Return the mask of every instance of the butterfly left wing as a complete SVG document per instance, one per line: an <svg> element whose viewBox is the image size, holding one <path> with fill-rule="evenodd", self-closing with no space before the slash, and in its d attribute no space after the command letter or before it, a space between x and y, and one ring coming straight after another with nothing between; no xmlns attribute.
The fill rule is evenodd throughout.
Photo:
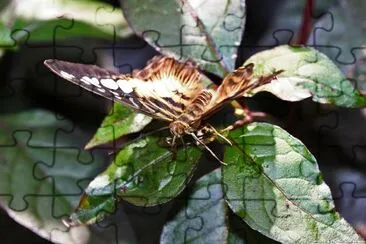
<svg viewBox="0 0 366 244"><path fill-rule="evenodd" d="M108 70L99 67L95 65L88 65L57 60L46 60L44 63L48 68L56 74L65 79L87 90L111 100L120 102L125 105L135 110L158 119L171 120L164 115L156 114L154 109L147 106L143 106L138 100L130 83L133 78L129 75L124 75Z"/></svg>
<svg viewBox="0 0 366 244"><path fill-rule="evenodd" d="M258 87L268 83L275 79L277 75L283 72L283 70L277 71L271 74L272 75L262 76L258 78L253 78L253 72L254 64L251 63L247 65L239 68L225 77L222 83L215 92L212 91L214 94L210 102L205 108L200 119L204 119L214 112L219 109L225 104L237 98L247 95L254 89Z"/></svg>
<svg viewBox="0 0 366 244"><path fill-rule="evenodd" d="M121 74L101 68L97 66L80 64L57 60L46 60L45 65L53 72L65 79L80 86L85 89L109 99L120 102L130 107L135 110L155 118L168 121L173 121L181 114L185 107L195 96L202 88L199 72L191 65L179 62L171 58L167 57L157 56L151 60L145 68L141 70L134 70L133 75L127 74Z"/></svg>
<svg viewBox="0 0 366 244"><path fill-rule="evenodd" d="M262 76L258 78L254 78L253 75L254 64L251 63L243 67L240 67L236 70L226 76L222 83L217 90L218 97L216 102L221 103L226 100L231 100L243 96L249 95L252 90L258 87L266 84L270 82L275 79L277 75L283 72L283 70L277 71L271 74L266 76Z"/></svg>

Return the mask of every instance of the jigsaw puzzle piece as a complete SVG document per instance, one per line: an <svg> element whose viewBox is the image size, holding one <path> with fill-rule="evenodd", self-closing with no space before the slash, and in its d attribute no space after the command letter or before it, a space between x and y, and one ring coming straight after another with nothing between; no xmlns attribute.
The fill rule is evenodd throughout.
<svg viewBox="0 0 366 244"><path fill-rule="evenodd" d="M231 45L232 41L240 40L244 23L244 21L237 23L229 23L229 21L233 21L243 17L244 10L243 1L233 1L226 5L217 5L213 8L210 4L204 1L191 2L173 3L166 5L164 9L157 8L153 3L147 2L137 8L135 1L125 1L122 5L125 15L138 35L141 36L157 50L166 55L174 56L178 59L185 58L191 58L201 64L204 69L216 74L221 75L234 68L234 63L231 58L232 54L222 54L217 52L220 45ZM135 17L146 14L151 19L159 18L159 21L155 23L151 21L145 23L145 20ZM223 27L225 26L230 30L228 31ZM164 21L164 26L159 23ZM217 20L214 21L215 16Z"/></svg>
<svg viewBox="0 0 366 244"><path fill-rule="evenodd" d="M93 234L94 238L90 240L89 244L109 243L113 244L124 243L137 243L136 237L129 220L129 216L126 213L123 206L120 203L120 208L116 211L114 215L97 224L90 226L90 228Z"/></svg>
<svg viewBox="0 0 366 244"><path fill-rule="evenodd" d="M304 16L304 12L306 1L296 1L286 0L279 3L277 1L275 5L270 9L275 13L268 24L268 28L263 36L259 41L259 46L267 46L285 44L296 42L299 34L300 28L302 24ZM315 2L311 14L311 22L314 21L326 11L330 8L329 7L336 3L336 0L326 0L328 1Z"/></svg>
<svg viewBox="0 0 366 244"><path fill-rule="evenodd" d="M351 110L343 108L324 109L325 111L324 115L316 119L315 126L317 129L319 151L318 157L322 157L322 153L325 158L332 155L339 163L346 163L355 167L363 167L363 162L366 156L365 147L366 143L366 139L360 131L364 130L364 124L363 122L365 119L363 110ZM359 130L354 130L355 126ZM335 150L336 152L330 153Z"/></svg>
<svg viewBox="0 0 366 244"><path fill-rule="evenodd" d="M0 147L1 155L7 158L1 166L1 177L0 187L1 203L5 210L18 222L38 233L45 238L50 238L50 231L55 228L62 228L60 222L60 210L64 214L71 209L71 203L63 197L60 202L57 198L60 197L51 178L46 178L41 181L35 178L33 174L36 169L37 161L43 161L52 162L54 159L54 150L51 145L49 148L40 146L29 146L29 141L31 141L30 134L22 132L15 133L16 145L4 146ZM47 222L47 226L42 226L43 221ZM70 185L65 185L59 184L59 187Z"/></svg>
<svg viewBox="0 0 366 244"><path fill-rule="evenodd" d="M30 112L26 112L15 114L11 114L6 116L2 116L2 123L7 126L7 129L2 129L2 139L0 143L0 146L6 147L15 146L18 144L16 138L15 138L18 133L27 134L27 136L23 136L21 137L23 141L22 144L28 147L41 148L45 145L45 142L51 142L51 146L57 146L52 142L55 142L57 131L62 130L66 132L72 132L74 129L74 125L70 122L64 119L59 115L52 113L47 112L43 110L36 110L31 113Z"/></svg>
<svg viewBox="0 0 366 244"><path fill-rule="evenodd" d="M61 217L68 215L77 202L82 191L80 185L81 181L89 180L100 171L104 161L98 156L94 154L93 162L90 154L81 153L81 146L74 141L86 141L85 135L79 133L77 137L75 128L72 123L56 116L55 114L40 110L35 110L12 115L3 116L1 120L4 127L0 134L0 153L3 158L0 173L0 188L1 204L14 219L46 238L57 238L64 233L68 236L60 221ZM59 132L66 133L74 133L73 143L67 142L70 138L58 136ZM58 232L54 237L50 237L52 231ZM42 226L43 222L47 222L47 226Z"/></svg>
<svg viewBox="0 0 366 244"><path fill-rule="evenodd" d="M128 219L134 232L138 243L159 243L160 235L163 226L169 216L169 211L171 210L172 204L168 203L162 205L146 207L139 207L129 204L125 202L122 202L122 206L125 212L127 213ZM148 202L146 199L146 203Z"/></svg>
<svg viewBox="0 0 366 244"><path fill-rule="evenodd" d="M336 61L338 65L342 66L354 64L364 50L364 42L365 38L363 34L364 32L362 25L358 24L365 21L364 15L363 13L366 8L366 4L363 2L341 1L340 4L331 8L328 13L323 16L316 24L312 35L309 39L309 44L314 46L326 54L332 59Z"/></svg>
<svg viewBox="0 0 366 244"><path fill-rule="evenodd" d="M360 131L364 131L364 122L365 118L363 110L352 110L344 108L338 108L328 105L321 105L306 101L301 104L303 112L297 126L293 131L295 136L305 143L315 156L318 162L325 181L331 190L335 205L338 212L354 227L365 222L365 216L361 214L359 209L363 209L365 202L365 186L364 181L365 177L364 172L364 160L366 156L366 139ZM319 212L325 213L324 209L319 208Z"/></svg>
<svg viewBox="0 0 366 244"><path fill-rule="evenodd" d="M183 198L176 199L175 203L176 205L174 209L178 209L178 213L175 213L174 219L170 220L165 226L160 239L161 243L180 243L201 241L207 243L221 243L226 241L228 237L226 221L226 204L223 198L223 193L222 184L220 178L221 172L219 168L196 181L191 191Z"/></svg>
<svg viewBox="0 0 366 244"><path fill-rule="evenodd" d="M81 148L74 148L70 145L69 147L56 147L56 145L49 144L37 145L35 141L36 136L32 139L32 130L25 134L24 131L15 133L15 144L1 145L2 155L7 155L3 165L10 170L10 162L15 168L18 163L20 172L15 171L17 168L12 169L13 171L4 171L4 177L7 178L11 175L15 176L14 180L10 180L7 186L3 185L4 189L0 194L7 195L12 194L13 199L8 204L13 210L22 211L28 208L28 201L35 201L30 199L42 197L55 199L59 196L63 198L66 197L74 197L74 203L83 191L79 186L79 181L87 179L91 180L91 175L95 175L101 168L103 162L100 157L90 159L89 153L80 154ZM14 189L20 190L8 194L6 189ZM69 172L75 172L75 175L69 174L62 174L62 172ZM20 175L23 180L16 180ZM73 168L68 171L68 167ZM26 181L27 185L22 184ZM19 156L18 160L14 159ZM42 137L42 141L45 142Z"/></svg>
<svg viewBox="0 0 366 244"><path fill-rule="evenodd" d="M366 224L366 214L359 212L359 209L364 209L366 206L366 184L364 183L365 175L361 173L354 170L345 169L347 173L336 172L334 173L339 175L338 179L335 179L333 183L338 183L338 191L333 193L333 197L340 214L347 220L349 221L351 225L355 226L359 224ZM352 181L345 181L348 179L352 179Z"/></svg>
<svg viewBox="0 0 366 244"><path fill-rule="evenodd" d="M142 38L135 36L121 40L117 40L113 45L107 45L99 47L94 47L93 52L95 57L101 57L100 64L104 67L122 73L132 73L133 69L139 69L145 66L147 61L151 59L154 56L159 54L155 49L148 45Z"/></svg>

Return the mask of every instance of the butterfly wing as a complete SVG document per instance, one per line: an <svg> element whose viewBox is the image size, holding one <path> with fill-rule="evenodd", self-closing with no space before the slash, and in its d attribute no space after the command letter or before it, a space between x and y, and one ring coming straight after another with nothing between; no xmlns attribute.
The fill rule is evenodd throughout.
<svg viewBox="0 0 366 244"><path fill-rule="evenodd" d="M210 92L214 94L210 102L202 113L201 120L207 117L211 114L219 109L225 104L237 98L244 96L249 95L252 90L258 87L268 83L275 79L277 75L283 72L283 70L277 71L267 76L262 76L258 78L253 78L253 72L254 64L251 63L247 65L239 68L225 77L222 83L218 88L216 92L212 91Z"/></svg>
<svg viewBox="0 0 366 244"><path fill-rule="evenodd" d="M183 112L185 108L196 95L203 89L200 74L194 66L188 63L181 63L171 58L167 57L157 56L152 59L144 69L140 70L134 70L133 74L121 74L98 67L94 65L87 65L57 60L46 60L44 63L49 69L61 77L80 86L85 89L109 99L119 102L147 115L159 119L169 121L173 121Z"/></svg>

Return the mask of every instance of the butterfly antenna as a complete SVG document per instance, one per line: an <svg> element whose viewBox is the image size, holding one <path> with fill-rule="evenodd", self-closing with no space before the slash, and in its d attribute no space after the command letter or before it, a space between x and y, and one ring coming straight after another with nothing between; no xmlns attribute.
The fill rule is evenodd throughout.
<svg viewBox="0 0 366 244"><path fill-rule="evenodd" d="M146 133L141 134L138 138L135 139L140 139L144 137L146 137L153 134L164 130L169 129L169 126L164 126L166 127L162 127Z"/></svg>
<svg viewBox="0 0 366 244"><path fill-rule="evenodd" d="M223 135L216 130L212 125L209 125L210 129L212 129L215 133L216 134L225 141L231 146L233 145L231 141Z"/></svg>
<svg viewBox="0 0 366 244"><path fill-rule="evenodd" d="M227 165L226 163L219 159L213 151L198 138L194 133L190 133L191 136L198 142L203 146L204 146L206 150L210 152L213 157L218 160L221 164L226 165Z"/></svg>

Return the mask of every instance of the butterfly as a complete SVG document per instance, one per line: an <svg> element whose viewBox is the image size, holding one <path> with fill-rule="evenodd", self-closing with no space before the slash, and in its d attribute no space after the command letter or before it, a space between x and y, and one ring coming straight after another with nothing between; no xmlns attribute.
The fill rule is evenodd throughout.
<svg viewBox="0 0 366 244"><path fill-rule="evenodd" d="M272 81L282 70L274 72L270 75L257 78L253 77L254 63L239 68L225 77L220 85L216 90L204 87L202 74L194 63L190 61L180 62L171 57L161 56L154 56L142 70L136 69L130 74L122 74L101 68L95 65L88 65L52 59L45 60L44 64L53 72L59 76L85 89L109 99L122 103L136 111L157 119L168 122L170 131L172 135L171 145L175 145L177 138L181 138L185 135L191 135L197 143L203 146L217 159L224 164L207 146L204 139L206 135L213 133L230 142L210 125L203 125L202 122L230 101L249 94L254 89Z"/></svg>

